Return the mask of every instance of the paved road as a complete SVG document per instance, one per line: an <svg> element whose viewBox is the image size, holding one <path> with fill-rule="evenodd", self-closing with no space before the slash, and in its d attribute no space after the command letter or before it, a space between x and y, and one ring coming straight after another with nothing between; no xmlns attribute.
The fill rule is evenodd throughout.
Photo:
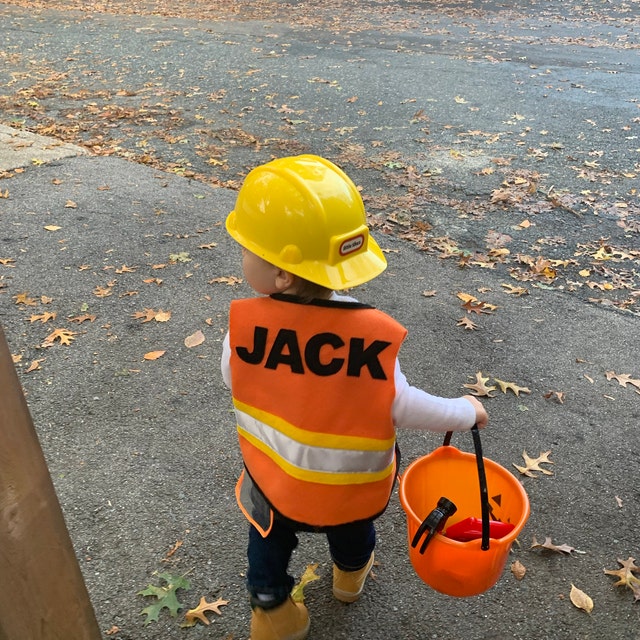
<svg viewBox="0 0 640 640"><path fill-rule="evenodd" d="M496 587L478 598L456 600L432 592L413 574L406 552L404 517L396 497L380 522L379 565L361 603L348 607L331 601L329 562L321 539L304 535L292 567L298 576L313 561L322 579L306 588L314 638L439 638L638 639L639 610L630 589L614 588L603 570L639 553L638 395L634 386L607 379L606 371L638 380L638 322L633 303L616 310L637 288L637 179L625 177L637 171L636 58L631 48L637 22L549 24L549 30L579 31L590 46L564 40L551 47L544 17L497 24L491 15L464 27L444 13L432 21L432 31L355 32L348 35L271 23L197 22L182 18L31 12L0 4L5 24L3 55L14 111L5 111L4 125L24 123L76 143L102 139L91 151L109 154L47 159L52 140L36 140L32 158L16 160L16 144L1 146L0 158L24 170L7 169L0 181L0 313L102 629L118 640L248 637L248 610L243 588L245 526L233 502L233 487L239 464L228 395L219 378L218 361L229 300L249 292L240 277L238 255L220 225L236 196L231 187L249 166L271 155L315 149L342 163L360 183L391 266L382 278L359 289L358 296L394 314L411 332L401 361L410 380L442 395L460 395L477 371L530 389L530 394L499 393L486 401L493 421L484 436L485 454L507 467L551 449L553 475L522 479L531 499L532 516L508 562L519 560L529 569L521 582L507 571ZM159 622L144 626L140 611L149 602L135 594L164 571L188 575L192 587L179 595L189 608L205 595L230 601L210 626L185 630L164 611ZM558 260L593 242L568 276L542 277L512 257L524 248ZM483 262L491 229L511 235L509 257L490 268L458 262ZM411 460L439 445L437 436L400 433L404 460ZM569 285L583 268L595 272L583 280L616 283L624 276L630 288L594 289ZM462 291L497 307L491 314L466 314L457 295ZM597 261L597 239L612 232L622 253ZM595 600L589 616L568 601L572 582ZM553 185L560 196L592 193L535 214ZM575 548L570 555L530 548L534 537ZM519 171L541 173L531 194L532 173L511 174L494 159L510 156ZM140 322L144 309L172 311L168 322ZM511 178L507 206L490 206L492 194ZM72 344L43 346L54 329L67 329ZM40 91L59 86L65 68L68 93L29 94L34 79ZM119 119L105 113L120 101L136 113ZM188 349L183 340L201 329L205 343ZM465 314L479 326L474 332L456 325ZM469 250L443 260L452 246ZM143 358L152 351L166 351L157 361ZM184 131L173 142L175 117ZM611 304L588 303L587 297L607 298ZM588 169L597 172L593 181L578 175ZM508 294L513 287L527 288L528 295ZM149 99L135 103L148 84ZM513 229L527 218L534 226ZM74 138L63 128L78 125ZM418 69L429 81L416 83Z"/></svg>

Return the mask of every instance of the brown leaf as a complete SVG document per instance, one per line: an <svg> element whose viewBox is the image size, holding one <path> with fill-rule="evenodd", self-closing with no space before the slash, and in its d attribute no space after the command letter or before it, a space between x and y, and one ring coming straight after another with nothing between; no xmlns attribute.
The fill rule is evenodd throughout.
<svg viewBox="0 0 640 640"><path fill-rule="evenodd" d="M463 384L464 388L470 389L472 395L478 396L495 397L490 393L496 390L496 386L487 386L486 383L489 379L489 377L483 377L481 371L476 373L476 382L472 384Z"/></svg>
<svg viewBox="0 0 640 640"><path fill-rule="evenodd" d="M93 292L96 297L102 298L111 296L113 292L112 290L113 288L112 286L108 286L104 287L98 285L94 288Z"/></svg>
<svg viewBox="0 0 640 640"><path fill-rule="evenodd" d="M508 382L495 378L494 377L494 381L499 385L502 392L506 394L508 390L512 391L515 395L519 397L520 392L530 394L531 390L525 387L519 387L516 383Z"/></svg>
<svg viewBox="0 0 640 640"><path fill-rule="evenodd" d="M631 384L638 389L640 389L640 379L632 379L629 374L617 374L613 371L606 371L605 374L608 380L614 379L618 382L620 386L626 387L627 384Z"/></svg>
<svg viewBox="0 0 640 640"><path fill-rule="evenodd" d="M214 278L208 281L209 284L219 283L226 284L231 286L242 283L244 281L242 279L234 276L222 276L220 277Z"/></svg>
<svg viewBox="0 0 640 640"><path fill-rule="evenodd" d="M640 601L640 578L639 578L633 574L640 571L640 567L635 565L635 560L633 557L629 557L626 561L619 559L616 561L623 567L617 570L604 570L605 574L614 576L620 578L613 586L629 587L634 593L634 601Z"/></svg>
<svg viewBox="0 0 640 640"><path fill-rule="evenodd" d="M161 357L167 352L165 351L160 350L156 351L146 352L143 356L145 360L156 360Z"/></svg>
<svg viewBox="0 0 640 640"><path fill-rule="evenodd" d="M37 302L36 300L28 297L30 295L26 292L13 296L16 305L36 306Z"/></svg>
<svg viewBox="0 0 640 640"><path fill-rule="evenodd" d="M530 549L545 549L559 553L571 554L572 552L576 551L576 549L566 544L560 545L553 545L551 536L546 536L543 543L538 542L535 536L534 537Z"/></svg>
<svg viewBox="0 0 640 640"><path fill-rule="evenodd" d="M25 373L28 373L41 369L40 363L44 361L44 357L43 359L37 359L32 361L28 368L25 369Z"/></svg>
<svg viewBox="0 0 640 640"><path fill-rule="evenodd" d="M471 319L466 316L464 316L457 321L456 326L460 326L464 327L465 330L476 330L477 326Z"/></svg>
<svg viewBox="0 0 640 640"><path fill-rule="evenodd" d="M573 604L578 608L583 610L588 613L592 612L594 605L593 600L584 592L579 589L572 584L571 583L570 599Z"/></svg>
<svg viewBox="0 0 640 640"><path fill-rule="evenodd" d="M514 576L517 580L522 580L525 576L527 569L518 559L511 564L511 571Z"/></svg>
<svg viewBox="0 0 640 640"><path fill-rule="evenodd" d="M185 613L185 620L181 627L190 627L195 625L199 621L206 625L210 625L210 621L205 614L207 612L214 612L219 615L222 615L220 607L228 604L228 600L219 599L214 602L209 603L206 601L206 597L202 597L197 607L193 609L189 610Z"/></svg>
<svg viewBox="0 0 640 640"><path fill-rule="evenodd" d="M563 392L550 390L550 391L542 396L546 399L555 399L558 403L563 404L564 402L565 393Z"/></svg>
<svg viewBox="0 0 640 640"><path fill-rule="evenodd" d="M38 321L45 323L56 318L57 314L56 312L45 312L41 314L35 314L29 317L29 321L32 323Z"/></svg>
<svg viewBox="0 0 640 640"><path fill-rule="evenodd" d="M537 476L530 472L535 471L539 471L546 475L554 475L551 471L542 468L538 465L545 463L553 464L554 463L547 458L551 454L551 450L541 453L539 457L535 459L529 457L526 451L523 451L522 456L525 462L525 468L514 464L513 465L520 473L529 477L536 478Z"/></svg>
<svg viewBox="0 0 640 640"><path fill-rule="evenodd" d="M78 334L73 331L63 328L58 328L49 334L45 339L43 346L50 346L57 340L64 345L70 345L75 338L73 337Z"/></svg>
<svg viewBox="0 0 640 640"><path fill-rule="evenodd" d="M132 314L133 319L141 319L143 323L152 321L155 317L156 312L152 309L146 308L142 311L137 311Z"/></svg>
<svg viewBox="0 0 640 640"><path fill-rule="evenodd" d="M196 332L185 338L184 343L187 348L192 348L201 344L205 341L205 336L201 330L197 330Z"/></svg>
<svg viewBox="0 0 640 640"><path fill-rule="evenodd" d="M516 295L518 298L524 295L528 295L529 291L524 287L518 287L507 283L504 283L500 286L506 289L506 293Z"/></svg>

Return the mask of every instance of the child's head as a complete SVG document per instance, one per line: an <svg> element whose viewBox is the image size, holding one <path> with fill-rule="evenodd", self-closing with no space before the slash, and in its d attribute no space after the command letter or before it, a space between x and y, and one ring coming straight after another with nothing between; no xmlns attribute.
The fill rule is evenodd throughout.
<svg viewBox="0 0 640 640"><path fill-rule="evenodd" d="M315 285L321 290L344 289L359 285L379 275L386 267L386 261L378 245L369 233L362 199L356 187L346 174L327 160L311 154L278 159L255 168L247 176L239 192L235 207L227 218L226 227L230 235L245 249L243 263L249 284L260 293L274 293L261 286L260 280L247 273L247 268L256 270L255 276L283 277L283 273L294 279L298 289ZM268 265L279 273L269 273ZM250 254L262 260L256 262Z"/></svg>

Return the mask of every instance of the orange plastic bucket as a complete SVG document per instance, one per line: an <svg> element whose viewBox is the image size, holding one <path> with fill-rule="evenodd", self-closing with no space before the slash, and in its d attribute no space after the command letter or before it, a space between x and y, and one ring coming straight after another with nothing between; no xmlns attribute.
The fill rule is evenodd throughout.
<svg viewBox="0 0 640 640"><path fill-rule="evenodd" d="M491 519L513 524L515 529L500 539L488 538L488 550L482 550L482 539L459 542L439 533L434 535L423 553L410 544L422 522L444 495L458 507L456 513L449 518L444 529L469 517L480 518L482 511L482 482L479 478L478 458L474 454L462 452L453 446L442 446L431 453L414 461L400 478L400 500L407 517L410 559L417 574L423 581L437 591L451 596L464 597L480 594L495 585L502 573L512 544L525 525L530 512L528 496L520 483L508 470L491 460L483 458L480 450L479 457L483 463L487 489L484 493Z"/></svg>

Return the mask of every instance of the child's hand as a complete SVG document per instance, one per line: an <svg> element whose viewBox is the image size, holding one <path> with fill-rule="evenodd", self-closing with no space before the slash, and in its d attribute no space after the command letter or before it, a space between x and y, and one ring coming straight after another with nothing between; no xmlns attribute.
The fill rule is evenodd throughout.
<svg viewBox="0 0 640 640"><path fill-rule="evenodd" d="M475 397L471 395L465 395L464 398L470 402L473 406L475 410L476 414L476 423L479 429L483 429L487 425L488 421L488 415L484 407L480 401Z"/></svg>

